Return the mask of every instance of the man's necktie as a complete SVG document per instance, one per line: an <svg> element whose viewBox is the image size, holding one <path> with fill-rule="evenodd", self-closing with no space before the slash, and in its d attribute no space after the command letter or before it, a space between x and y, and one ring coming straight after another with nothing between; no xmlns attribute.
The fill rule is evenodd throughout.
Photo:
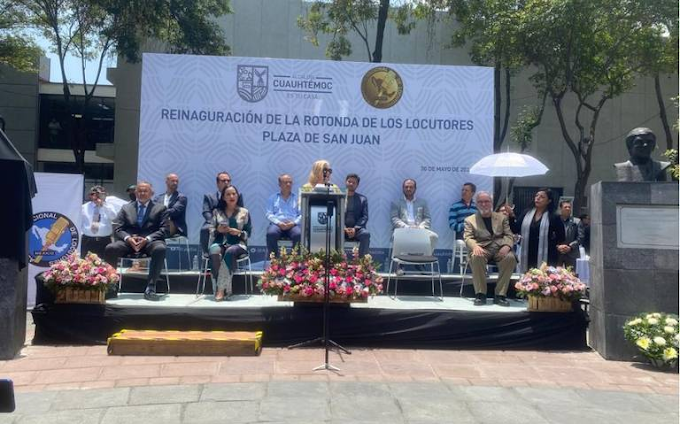
<svg viewBox="0 0 680 424"><path fill-rule="evenodd" d="M91 231L93 234L97 234L99 229L100 221L100 209L96 206L94 210L93 219L91 225Z"/></svg>
<svg viewBox="0 0 680 424"><path fill-rule="evenodd" d="M146 208L144 205L140 204L138 211L137 222L137 224L141 229L144 218Z"/></svg>

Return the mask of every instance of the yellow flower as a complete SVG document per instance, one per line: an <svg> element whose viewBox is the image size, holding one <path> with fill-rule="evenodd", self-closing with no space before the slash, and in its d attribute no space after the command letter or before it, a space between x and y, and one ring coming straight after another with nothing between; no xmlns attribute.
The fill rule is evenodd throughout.
<svg viewBox="0 0 680 424"><path fill-rule="evenodd" d="M666 361L673 360L671 359L676 359L678 356L676 349L671 347L672 348L668 348L663 351L663 359Z"/></svg>
<svg viewBox="0 0 680 424"><path fill-rule="evenodd" d="M641 349L646 350L649 348L650 343L650 339L646 337L642 337L644 338L641 338L636 341L636 345L641 348Z"/></svg>
<svg viewBox="0 0 680 424"><path fill-rule="evenodd" d="M667 325L674 326L678 324L678 321L672 318L666 318L665 322Z"/></svg>
<svg viewBox="0 0 680 424"><path fill-rule="evenodd" d="M673 334L675 333L675 329L671 326L665 326L664 328L664 332L671 334Z"/></svg>
<svg viewBox="0 0 680 424"><path fill-rule="evenodd" d="M625 325L632 326L637 325L641 323L643 321L639 318L637 318L635 319L630 321Z"/></svg>
<svg viewBox="0 0 680 424"><path fill-rule="evenodd" d="M652 318L648 318L647 321L649 325L654 325L658 324L658 319L651 317Z"/></svg>
<svg viewBox="0 0 680 424"><path fill-rule="evenodd" d="M657 336L658 337L654 337L653 342L654 340L654 343L660 346L664 346L666 345L666 341L663 337Z"/></svg>

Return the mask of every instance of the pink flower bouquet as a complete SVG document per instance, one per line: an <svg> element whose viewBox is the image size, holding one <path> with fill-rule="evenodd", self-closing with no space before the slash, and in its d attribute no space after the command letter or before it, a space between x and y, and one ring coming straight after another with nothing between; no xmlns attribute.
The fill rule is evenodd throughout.
<svg viewBox="0 0 680 424"><path fill-rule="evenodd" d="M298 295L304 297L324 296L325 256L324 252L314 253L300 250L296 247L290 254L282 248L279 258L270 256L270 265L264 272L261 279L258 283L262 293L272 295ZM341 298L354 300L367 298L381 292L383 279L376 272L376 265L369 254L360 258L356 248L350 260L343 253L331 252L331 266L329 272L329 294L331 298Z"/></svg>
<svg viewBox="0 0 680 424"><path fill-rule="evenodd" d="M115 269L101 259L95 253L88 253L85 258L81 258L77 255L72 255L51 265L50 269L43 274L44 285L55 293L62 288L68 287L89 290L106 291L110 286L119 282L119 277Z"/></svg>
<svg viewBox="0 0 680 424"><path fill-rule="evenodd" d="M531 296L544 297L553 297L568 301L578 300L586 294L586 285L579 280L570 270L560 267L547 266L544 262L540 268L535 268L528 270L515 285L518 296L523 297Z"/></svg>

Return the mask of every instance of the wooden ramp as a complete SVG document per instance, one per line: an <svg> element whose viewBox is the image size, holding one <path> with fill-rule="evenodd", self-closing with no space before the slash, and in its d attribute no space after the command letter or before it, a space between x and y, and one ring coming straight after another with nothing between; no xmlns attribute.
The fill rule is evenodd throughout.
<svg viewBox="0 0 680 424"><path fill-rule="evenodd" d="M124 329L108 338L107 343L109 355L172 356L256 356L260 354L262 346L262 332L190 331L180 331L132 330Z"/></svg>

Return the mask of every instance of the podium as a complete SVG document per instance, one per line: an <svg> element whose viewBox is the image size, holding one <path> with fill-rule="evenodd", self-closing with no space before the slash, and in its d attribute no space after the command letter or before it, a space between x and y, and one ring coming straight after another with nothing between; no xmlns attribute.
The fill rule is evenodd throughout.
<svg viewBox="0 0 680 424"><path fill-rule="evenodd" d="M303 191L300 196L301 202L301 244L311 252L318 252L325 249L327 223L330 217L331 248L342 253L344 245L344 225L345 203L346 198L344 193L336 191L332 187L318 186L310 191Z"/></svg>

